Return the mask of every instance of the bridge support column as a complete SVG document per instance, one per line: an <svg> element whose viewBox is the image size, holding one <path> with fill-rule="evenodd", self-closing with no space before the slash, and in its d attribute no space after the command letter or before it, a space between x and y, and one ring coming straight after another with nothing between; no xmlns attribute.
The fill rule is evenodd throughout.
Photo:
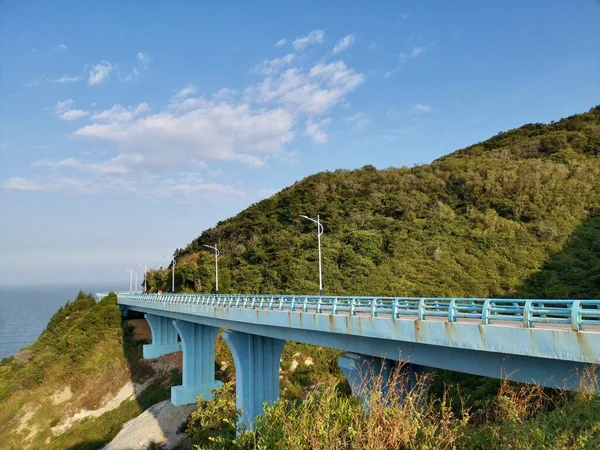
<svg viewBox="0 0 600 450"><path fill-rule="evenodd" d="M182 373L183 385L171 387L171 403L176 406L195 403L198 396L202 395L205 400L212 398L211 390L217 389L223 384L215 379L215 345L219 328L178 320L174 320L173 324L181 338L181 344L183 351L183 368Z"/></svg>
<svg viewBox="0 0 600 450"><path fill-rule="evenodd" d="M253 428L253 423L256 417L263 414L263 403L274 403L279 398L279 376L280 358L285 342L284 340L233 331L223 332L223 337L230 349L235 363L236 373L236 407L242 411L241 422L249 429Z"/></svg>
<svg viewBox="0 0 600 450"><path fill-rule="evenodd" d="M368 408L370 391L375 387L381 388L384 398L388 393L392 382L406 382L406 386L401 388L400 394L413 390L419 381L419 377L434 370L423 366L370 356L352 353L348 353L338 358L338 364L349 383L354 396L361 399L364 407ZM394 379L394 371L398 369L400 363L400 370L407 373L401 374L399 379ZM381 386L376 386L376 383L381 383Z"/></svg>
<svg viewBox="0 0 600 450"><path fill-rule="evenodd" d="M156 358L169 353L175 352L180 350L180 346L178 342L178 335L176 329L174 328L172 319L152 314L145 314L144 316L150 327L152 336L152 344L143 345L143 358L147 359Z"/></svg>

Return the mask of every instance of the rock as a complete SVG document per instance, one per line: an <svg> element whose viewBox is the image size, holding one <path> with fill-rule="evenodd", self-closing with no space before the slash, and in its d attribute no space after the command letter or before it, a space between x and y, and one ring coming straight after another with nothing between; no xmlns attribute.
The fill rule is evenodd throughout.
<svg viewBox="0 0 600 450"><path fill-rule="evenodd" d="M185 405L176 407L171 404L169 399L152 406L137 417L126 423L117 435L103 450L146 450L151 443L163 445L168 449L172 448L180 442L186 435L178 430L181 425L197 407L197 405Z"/></svg>

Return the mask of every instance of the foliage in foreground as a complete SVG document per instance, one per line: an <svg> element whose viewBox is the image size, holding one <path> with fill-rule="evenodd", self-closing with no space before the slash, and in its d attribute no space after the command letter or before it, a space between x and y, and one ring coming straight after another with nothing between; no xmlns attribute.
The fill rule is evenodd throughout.
<svg viewBox="0 0 600 450"><path fill-rule="evenodd" d="M347 450L460 449L600 449L600 397L583 394L576 395L574 399L568 394L549 397L541 387L503 382L497 395L491 399L485 410L473 411L463 407L458 413L453 412L447 391L441 398L427 395L428 379L422 378L412 390L407 390L407 379L397 372L392 383L393 388L382 394L381 379L377 377L368 394L368 414L360 402L335 386L322 387L310 393L304 401L282 399L267 409L263 417L259 417L252 432L238 426L237 438L235 424L239 414L235 407L235 398L230 383L215 391L215 398L199 403L199 410L193 414L186 431L198 450L300 450L325 449Z"/></svg>

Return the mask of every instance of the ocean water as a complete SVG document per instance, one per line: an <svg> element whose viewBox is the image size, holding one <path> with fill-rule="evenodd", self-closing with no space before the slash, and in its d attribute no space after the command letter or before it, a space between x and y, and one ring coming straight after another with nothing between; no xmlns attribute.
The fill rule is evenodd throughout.
<svg viewBox="0 0 600 450"><path fill-rule="evenodd" d="M34 342L45 328L49 320L59 307L74 299L80 290L94 294L98 292L107 292L111 290L124 290L123 283L82 283L80 284L60 284L25 286L0 285L0 359L17 353L22 348Z"/></svg>

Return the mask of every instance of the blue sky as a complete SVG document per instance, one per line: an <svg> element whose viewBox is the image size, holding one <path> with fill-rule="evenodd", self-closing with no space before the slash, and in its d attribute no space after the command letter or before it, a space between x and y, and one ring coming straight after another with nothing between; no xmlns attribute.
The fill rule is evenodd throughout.
<svg viewBox="0 0 600 450"><path fill-rule="evenodd" d="M529 122L546 122L584 111L600 102L600 3L593 0L555 1L353 2L237 2L5 1L0 6L0 283L114 281L128 285L125 269L143 263L157 268L176 247L183 247L205 229L314 172L372 164L379 168L426 163L459 148Z"/></svg>

